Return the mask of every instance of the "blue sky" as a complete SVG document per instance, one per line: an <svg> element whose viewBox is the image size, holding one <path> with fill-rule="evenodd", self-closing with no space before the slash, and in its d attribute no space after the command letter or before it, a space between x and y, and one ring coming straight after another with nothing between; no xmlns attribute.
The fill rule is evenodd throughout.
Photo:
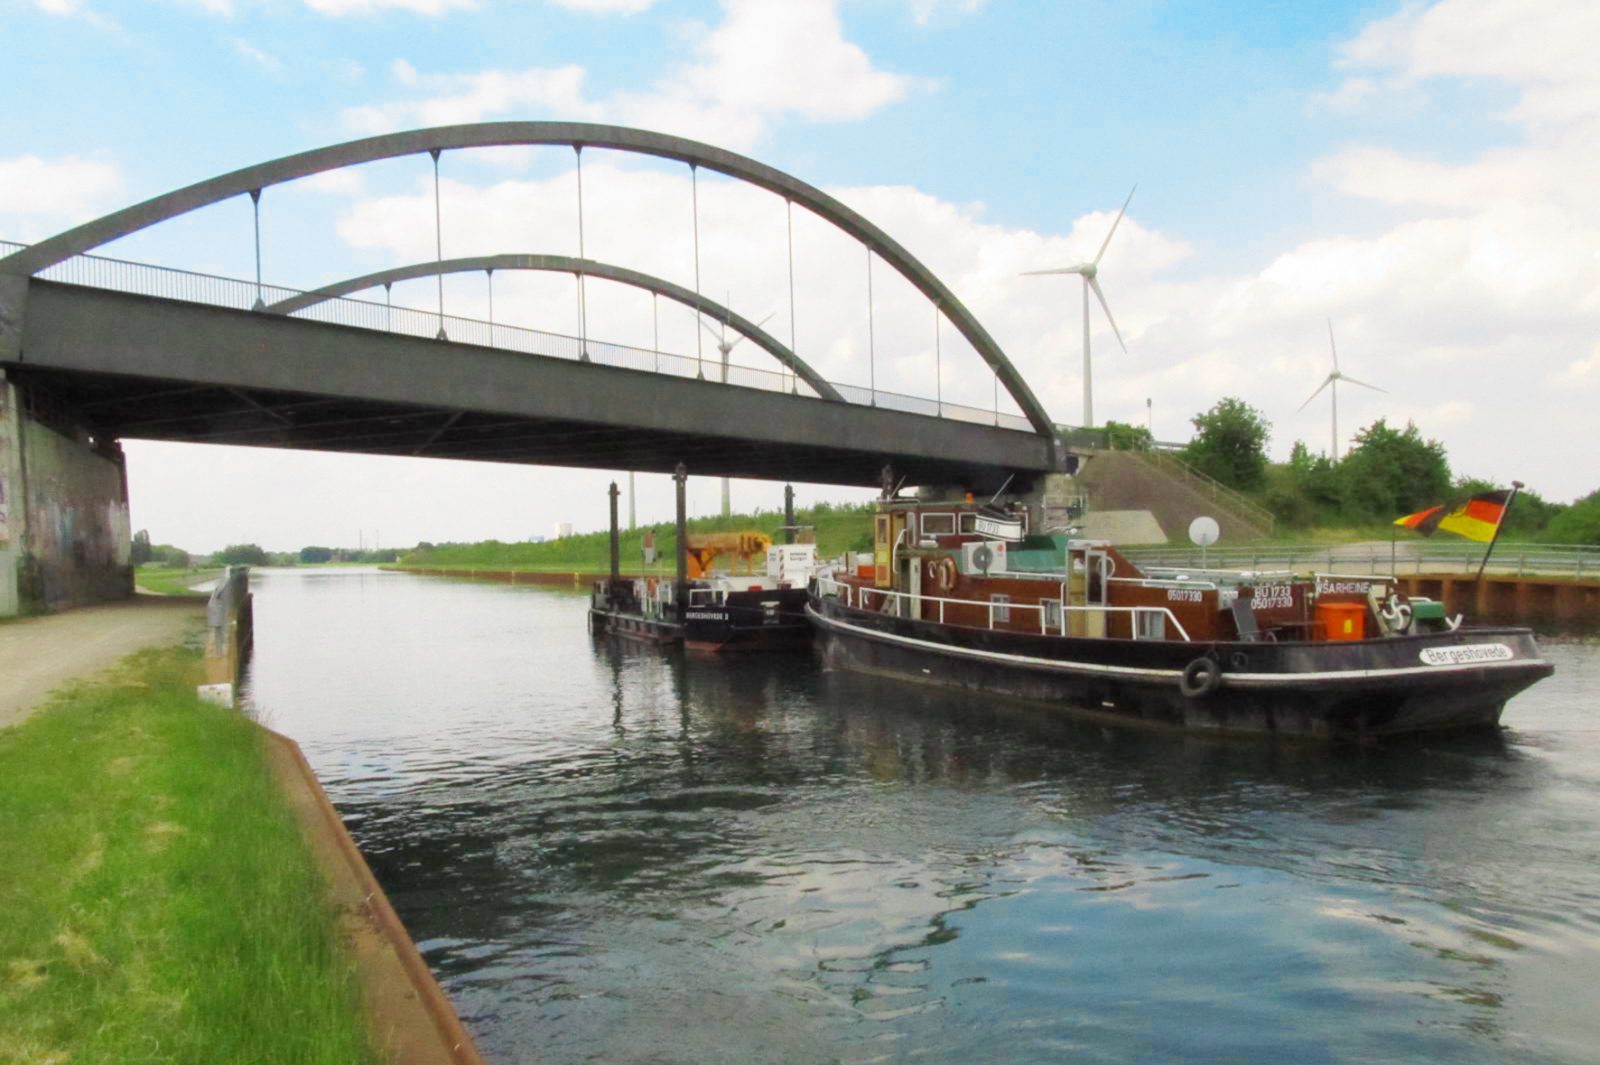
<svg viewBox="0 0 1600 1065"><path fill-rule="evenodd" d="M1581 42L1600 39L1594 5L1470 0L1431 3L1097 4L948 0L541 0L512 4L481 0L6 0L0 22L21 100L0 114L0 239L27 240L226 170L380 131L455 121L566 118L649 126L746 153L839 195L925 259L985 322L1060 421L1080 421L1081 327L1076 279L1017 276L1091 256L1131 185L1140 185L1100 276L1129 348L1121 353L1097 307L1092 317L1097 417L1144 422L1148 398L1159 438L1183 439L1191 416L1230 394L1256 405L1272 423L1274 455L1303 438L1319 451L1331 445L1324 401L1295 410L1328 371L1327 320L1332 318L1345 371L1388 390L1341 394L1341 452L1355 431L1381 416L1444 441L1458 473L1525 481L1551 499L1569 499L1600 486L1600 450L1588 445L1600 396L1600 209L1588 188L1600 142L1600 87ZM521 470L129 443L134 519L157 539L205 549L244 535L281 549L383 527L390 542L530 535L560 520L599 524L609 472ZM431 169L425 156L266 193L262 249L267 280L298 288L431 256ZM538 149L443 158L446 252L572 251L571 152ZM685 174L611 153L585 154L593 239L613 262L679 270ZM759 195L702 182L706 286L755 320L780 303L779 247L744 248L777 219ZM799 237L803 350L834 380L866 381L857 286L827 275L846 250L810 229ZM248 201L220 205L106 248L105 254L246 278L253 270ZM877 375L908 392L932 378L928 313L882 278ZM545 328L568 330L567 295L531 280L504 297ZM195 479L223 475L253 489L227 506L232 526L197 513L184 495ZM987 377L953 350L942 367L945 396L986 404ZM616 339L639 343L643 309L621 295L590 295ZM457 278L446 291L453 311L479 314L475 283ZM641 518L664 517L667 485L642 479ZM739 504L774 506L777 487L739 485ZM313 508L273 494L310 483L326 496ZM692 496L697 511L716 506L709 482ZM693 320L673 325L678 345L693 345ZM403 503L475 492L443 507Z"/></svg>

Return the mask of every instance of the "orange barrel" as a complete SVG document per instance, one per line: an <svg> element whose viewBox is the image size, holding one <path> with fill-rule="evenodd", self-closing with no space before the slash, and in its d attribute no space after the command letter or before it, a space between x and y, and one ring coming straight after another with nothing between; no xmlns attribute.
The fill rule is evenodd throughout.
<svg viewBox="0 0 1600 1065"><path fill-rule="evenodd" d="M1365 626L1367 607L1365 603L1336 602L1319 602L1316 607L1317 620L1323 623L1327 641L1358 641L1365 639Z"/></svg>

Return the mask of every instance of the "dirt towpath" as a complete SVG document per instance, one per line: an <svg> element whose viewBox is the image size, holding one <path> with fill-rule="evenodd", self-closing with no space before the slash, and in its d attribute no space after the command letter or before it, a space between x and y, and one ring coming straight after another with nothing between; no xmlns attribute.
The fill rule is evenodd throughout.
<svg viewBox="0 0 1600 1065"><path fill-rule="evenodd" d="M50 692L68 681L105 670L121 658L147 647L174 644L182 641L188 631L204 623L205 600L139 595L126 601L0 623L0 729L20 722L41 706Z"/></svg>

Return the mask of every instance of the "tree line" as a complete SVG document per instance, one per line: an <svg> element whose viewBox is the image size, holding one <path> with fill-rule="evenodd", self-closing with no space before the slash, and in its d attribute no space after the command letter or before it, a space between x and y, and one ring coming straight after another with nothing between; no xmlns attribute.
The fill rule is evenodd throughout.
<svg viewBox="0 0 1600 1065"><path fill-rule="evenodd" d="M196 555L172 545L152 544L147 530L139 530L132 537L131 563L136 566L153 565L166 568L185 569L230 565L289 566L338 562L351 563L394 563L401 554L397 549L356 549L307 546L293 552L269 552L256 543L233 544L213 553Z"/></svg>
<svg viewBox="0 0 1600 1065"><path fill-rule="evenodd" d="M1193 416L1195 435L1180 455L1190 466L1267 507L1281 524L1292 529L1347 527L1391 522L1399 516L1492 489L1508 487L1471 476L1453 475L1443 443L1423 436L1413 422L1397 429L1382 418L1358 431L1350 451L1335 462L1327 453L1312 453L1305 443L1297 440L1286 463L1271 463L1265 451L1272 427L1262 413L1239 398L1225 397L1209 410ZM1504 532L1507 536L1557 543L1600 545L1600 489L1568 505L1545 500L1535 488L1523 488L1507 516ZM1108 447L1139 450L1154 446L1148 430L1114 422L1107 425Z"/></svg>

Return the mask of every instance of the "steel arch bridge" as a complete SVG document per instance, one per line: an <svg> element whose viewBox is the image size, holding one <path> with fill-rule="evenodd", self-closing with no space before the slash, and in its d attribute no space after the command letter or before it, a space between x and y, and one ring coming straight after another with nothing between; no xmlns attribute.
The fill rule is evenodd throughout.
<svg viewBox="0 0 1600 1065"><path fill-rule="evenodd" d="M23 385L49 395L106 438L133 437L667 471L682 460L696 473L875 485L888 464L916 483L989 483L1002 476L1061 470L1068 454L1049 415L991 336L931 270L875 225L822 190L755 160L692 140L624 127L558 122L502 122L423 129L351 141L236 170L126 208L0 257L0 366ZM624 267L579 257L521 253L425 262L370 274L308 293L277 289L268 304L258 269L251 309L150 295L136 283L69 284L75 264L106 263L89 253L112 241L227 199L249 195L258 208L263 189L365 162L427 154L437 163L444 151L496 146L567 146L579 158L580 235L582 150L600 148L671 160L731 177L800 205L858 242L907 280L971 344L1021 411L1029 430L981 424L890 409L876 402L855 403L756 323L686 287ZM628 285L683 304L749 338L781 365L787 388L776 392L598 364L504 350L490 322L488 345L461 342L445 332L442 296L437 337L397 335L307 319L301 312L365 289L419 276L500 270L552 271Z"/></svg>

